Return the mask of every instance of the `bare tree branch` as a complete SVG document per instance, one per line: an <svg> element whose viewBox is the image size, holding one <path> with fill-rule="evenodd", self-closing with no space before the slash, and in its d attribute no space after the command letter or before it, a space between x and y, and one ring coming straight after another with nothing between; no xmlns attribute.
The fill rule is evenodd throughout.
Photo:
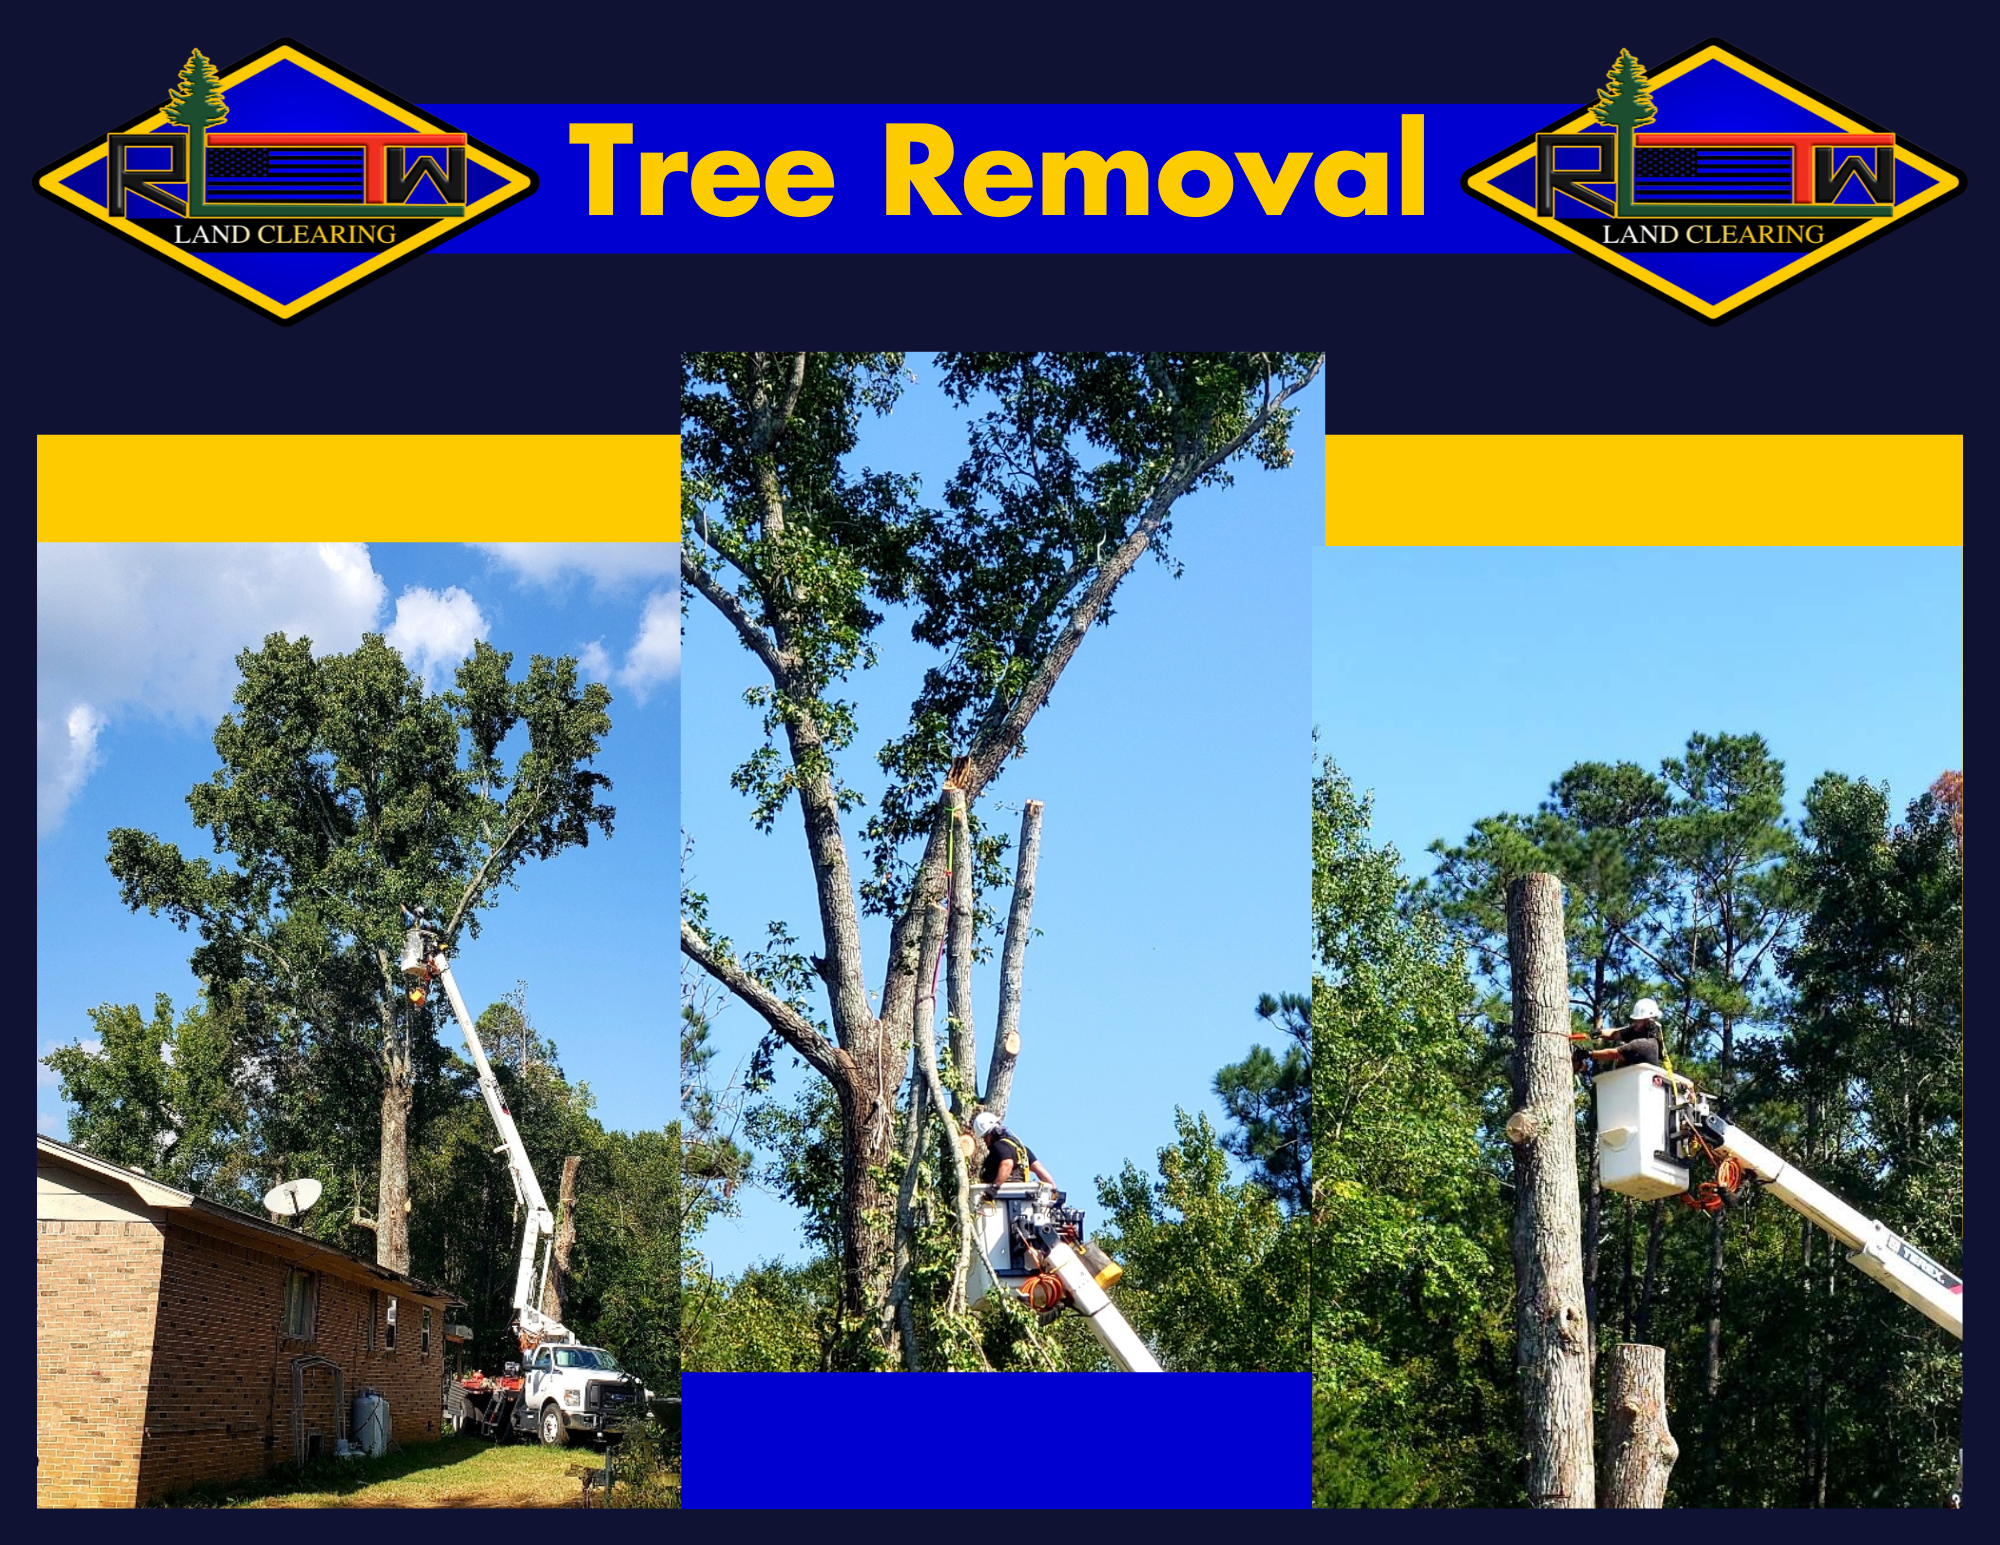
<svg viewBox="0 0 2000 1545"><path fill-rule="evenodd" d="M825 1077L834 1078L842 1068L852 1069L853 1063L841 1049L827 1042L814 1025L769 987L733 960L723 956L686 918L681 919L681 950L756 1012L779 1035Z"/></svg>

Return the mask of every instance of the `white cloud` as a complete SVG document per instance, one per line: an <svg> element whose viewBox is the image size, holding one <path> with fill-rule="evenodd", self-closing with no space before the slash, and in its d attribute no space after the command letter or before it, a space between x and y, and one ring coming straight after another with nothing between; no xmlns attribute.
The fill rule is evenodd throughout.
<svg viewBox="0 0 2000 1545"><path fill-rule="evenodd" d="M321 652L352 648L379 617L387 590L364 544L41 544L37 550L37 672L38 832L54 830L104 754L101 737L126 717L149 717L194 724L211 722L225 710L235 683L234 656L274 632L310 637Z"/></svg>
<svg viewBox="0 0 2000 1545"><path fill-rule="evenodd" d="M678 580L680 547L673 543L506 543L502 544L475 544L495 565L511 573L521 583L557 589L579 577L588 579L599 589L608 591L652 584L662 579Z"/></svg>
<svg viewBox="0 0 2000 1545"><path fill-rule="evenodd" d="M594 640L582 645L577 655L581 677L586 681L609 682L612 676L612 660L601 640Z"/></svg>
<svg viewBox="0 0 2000 1545"><path fill-rule="evenodd" d="M435 690L448 682L452 671L472 650L475 641L487 637L491 626L472 596L454 584L441 592L422 587L408 587L397 600L394 620L385 632L385 641L402 655L407 665Z"/></svg>
<svg viewBox="0 0 2000 1545"><path fill-rule="evenodd" d="M678 674L680 647L680 610L677 590L658 591L648 597L641 618L638 634L615 678L643 705L654 688L673 680Z"/></svg>
<svg viewBox="0 0 2000 1545"><path fill-rule="evenodd" d="M37 726L38 773L37 802L37 834L44 834L58 826L68 805L100 761L96 743L105 723L104 716L86 702L72 705L60 726L38 715Z"/></svg>

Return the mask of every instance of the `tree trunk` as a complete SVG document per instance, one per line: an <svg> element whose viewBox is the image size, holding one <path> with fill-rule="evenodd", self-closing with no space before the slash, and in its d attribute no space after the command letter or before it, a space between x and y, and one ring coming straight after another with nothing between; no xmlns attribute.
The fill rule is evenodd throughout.
<svg viewBox="0 0 2000 1545"><path fill-rule="evenodd" d="M1634 1324L1634 1334L1642 1340L1649 1333L1651 1317L1656 1295L1659 1262L1663 1238L1664 1215L1663 1204L1659 1199L1649 1203L1648 1237L1639 1307Z"/></svg>
<svg viewBox="0 0 2000 1545"><path fill-rule="evenodd" d="M1031 799L1024 804L1013 893L1001 962L998 1011L983 1107L1004 1121L1020 1046L1019 1030L1024 956L1029 934L1044 803Z"/></svg>
<svg viewBox="0 0 2000 1545"><path fill-rule="evenodd" d="M410 1268L409 1232L410 1208L408 1153L408 1128L413 1105L413 1076L407 1059L392 1055L386 1062L380 1111L379 1175L376 1238L376 1260L379 1265L407 1274Z"/></svg>
<svg viewBox="0 0 2000 1545"><path fill-rule="evenodd" d="M577 1181L582 1156L573 1155L565 1158L559 1189L557 1233L553 1244L551 1264L544 1288L542 1312L560 1321L563 1317L570 1262L576 1236L575 1212Z"/></svg>
<svg viewBox="0 0 2000 1545"><path fill-rule="evenodd" d="M973 884L973 859L964 791L950 788L947 793L953 836L949 891L947 1006L952 1073L948 1091L953 1095L950 1110L966 1118L965 1107L977 1087L976 1032L972 998L972 977L975 907Z"/></svg>
<svg viewBox="0 0 2000 1545"><path fill-rule="evenodd" d="M836 1079L842 1123L842 1182L840 1208L842 1239L842 1319L849 1337L869 1336L885 1352L895 1332L893 1323L877 1323L888 1301L894 1266L894 1198L880 1184L893 1152L893 1122L875 1120L877 1103L872 1068L863 1076ZM859 1368L869 1363L856 1346L837 1366ZM893 1070L886 1073L891 1097L902 1072L899 1059ZM878 1028L873 1051L880 1051L882 1037Z"/></svg>
<svg viewBox="0 0 2000 1545"><path fill-rule="evenodd" d="M1609 1348L1602 1362L1605 1403L1605 1434L1601 1505L1608 1508L1662 1508L1670 1474L1680 1450L1668 1426L1664 1348L1624 1343Z"/></svg>
<svg viewBox="0 0 2000 1545"><path fill-rule="evenodd" d="M1531 874L1511 881L1507 895L1514 1037L1523 1100L1506 1125L1514 1156L1516 1207L1512 1239L1516 1282L1517 1356L1523 1404L1529 1504L1539 1508L1592 1507L1595 1500L1592 1408L1576 1162L1576 1120L1569 1035L1568 978L1560 882L1553 875Z"/></svg>
<svg viewBox="0 0 2000 1545"><path fill-rule="evenodd" d="M1595 1372L1600 1322L1599 1292L1602 1197L1600 1165L1593 1141L1588 1168L1588 1180L1583 1235L1583 1272L1586 1316L1592 1376ZM1589 1130L1596 1132L1594 1088L1590 1096L1592 1117Z"/></svg>

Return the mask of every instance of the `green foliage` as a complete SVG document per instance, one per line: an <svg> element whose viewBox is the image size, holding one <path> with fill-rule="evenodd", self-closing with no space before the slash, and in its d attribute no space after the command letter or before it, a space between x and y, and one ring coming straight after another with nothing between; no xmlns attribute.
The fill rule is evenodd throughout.
<svg viewBox="0 0 2000 1545"><path fill-rule="evenodd" d="M1244 1061L1219 1069L1213 1086L1234 1127L1222 1139L1228 1153L1254 1167L1257 1176L1291 1215L1303 1212L1309 1205L1311 1145L1311 1001L1308 996L1284 992L1278 998L1260 994L1256 1012L1293 1043L1284 1048L1282 1058L1262 1045L1254 1045Z"/></svg>
<svg viewBox="0 0 2000 1545"><path fill-rule="evenodd" d="M1424 976L1380 970L1358 998L1331 988L1369 974L1344 967L1315 983L1316 1497L1324 1506L1516 1502L1506 1205L1490 1166L1492 1122L1509 1107L1502 1041L1473 1033L1481 1016L1504 1028L1504 880L1529 868L1561 873L1568 905L1573 1001L1582 1013L1617 1012L1641 991L1663 999L1677 1062L1706 1089L1734 1091L1733 1118L1830 1189L1957 1268L1963 1231L1963 811L1946 779L1894 821L1885 789L1830 772L1813 782L1797 832L1784 821L1784 767L1757 735L1696 735L1653 776L1630 764L1578 763L1534 814L1488 817L1457 847L1436 846L1438 874L1391 905L1395 860L1356 844L1366 807L1329 767L1315 788L1315 913L1323 960L1331 933L1344 963L1372 936L1354 920L1388 915L1416 941L1443 923L1488 978L1480 1016L1464 987L1456 1038L1444 1013L1369 1016L1367 1006L1424 1001L1394 987ZM1847 1265L1845 1250L1766 1197L1731 1211L1723 1228L1723 1292L1711 1294L1712 1222L1683 1208L1604 1195L1598 1244L1597 1335L1665 1346L1670 1419L1683 1449L1668 1500L1684 1506L1938 1505L1948 1488L1961 1433L1960 1347ZM1707 1397L1709 1316L1721 1324L1715 1396Z"/></svg>
<svg viewBox="0 0 2000 1545"><path fill-rule="evenodd" d="M1313 787L1314 1054L1313 1063L1312 1365L1315 1375L1315 1430L1335 1446L1316 1460L1315 1496L1325 1505L1373 1505L1392 1500L1468 1506L1518 1500L1513 1453L1506 1221L1497 1179L1481 1145L1483 1050L1472 1022L1473 989L1463 960L1440 918L1406 893L1395 850L1369 842L1369 803L1328 758L1316 770Z"/></svg>
<svg viewBox="0 0 2000 1545"><path fill-rule="evenodd" d="M732 1280L709 1275L698 1259L685 1285L681 1324L684 1365L705 1372L818 1372L831 1370L839 1326L838 1260L824 1254L799 1267L775 1261L750 1266Z"/></svg>
<svg viewBox="0 0 2000 1545"><path fill-rule="evenodd" d="M199 50L194 50L184 65L164 107L163 114L167 122L186 128L198 138L209 129L226 120L228 111L221 83L212 64Z"/></svg>
<svg viewBox="0 0 2000 1545"><path fill-rule="evenodd" d="M1117 1176L1096 1182L1107 1221L1098 1236L1106 1251L1126 1269L1115 1293L1121 1309L1169 1371L1286 1371L1306 1367L1307 1235L1304 1219L1290 1220L1263 1183L1230 1181L1228 1150L1205 1116L1175 1111L1176 1142L1158 1153L1158 1180L1150 1180L1128 1161Z"/></svg>
<svg viewBox="0 0 2000 1545"><path fill-rule="evenodd" d="M85 1041L58 1048L40 1060L59 1076L62 1098L70 1106L69 1139L77 1147L198 1194L240 1201L245 1168L239 1146L251 1119L246 1098L238 1085L246 1077L228 1004L219 1013L206 999L188 1009L176 1024L170 997L159 994L149 1020L133 1005L104 1004L91 1011L93 1049Z"/></svg>
<svg viewBox="0 0 2000 1545"><path fill-rule="evenodd" d="M1591 109L1592 115L1599 123L1628 132L1654 122L1656 110L1650 96L1650 83L1643 67L1628 50L1622 50L1608 73L1608 84L1598 89L1596 102Z"/></svg>
<svg viewBox="0 0 2000 1545"><path fill-rule="evenodd" d="M645 1420L628 1428L605 1467L613 1479L603 1503L608 1508L678 1508L680 1504L680 1472L678 1444L674 1435L658 1420L649 1414Z"/></svg>
<svg viewBox="0 0 2000 1545"><path fill-rule="evenodd" d="M477 937L480 916L527 864L612 831L613 809L597 799L610 781L592 765L610 725L606 688L579 683L575 659L534 656L523 680L510 679L512 656L481 642L458 669L455 690L433 695L380 635L369 634L353 653L315 655L310 641L274 634L236 660L242 678L213 739L220 767L187 796L192 816L211 838L215 860L184 857L177 845L131 828L110 832L108 861L124 902L197 931L191 969L237 1008L238 1057L256 1069L261 1148L326 1178L330 1195L313 1226L351 1249L361 1244L353 1210L378 1164L384 1091L407 1094L416 1129L435 1115L444 1054L436 1033L443 1002L412 1006L396 970L406 904ZM500 748L509 739L520 748L510 767Z"/></svg>

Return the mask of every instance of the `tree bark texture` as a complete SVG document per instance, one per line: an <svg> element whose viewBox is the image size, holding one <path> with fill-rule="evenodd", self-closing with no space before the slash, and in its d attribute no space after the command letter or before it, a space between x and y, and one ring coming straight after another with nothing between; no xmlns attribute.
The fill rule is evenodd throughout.
<svg viewBox="0 0 2000 1545"><path fill-rule="evenodd" d="M1004 1121L1020 1044L1019 1032L1024 958L1030 930L1044 803L1030 799L1024 806L1013 891L1002 954L997 1018L983 1107Z"/></svg>
<svg viewBox="0 0 2000 1545"><path fill-rule="evenodd" d="M376 1238L376 1264L407 1274L410 1268L409 1226L410 1210L408 1155L408 1129L414 1101L413 1081L407 1059L392 1057L386 1065L380 1112L379 1175Z"/></svg>
<svg viewBox="0 0 2000 1545"><path fill-rule="evenodd" d="M1589 1337L1585 1305L1576 1160L1576 1122L1569 1036L1568 974L1561 884L1554 875L1529 874L1509 883L1507 898L1513 1025L1523 1104L1509 1124L1514 1150L1516 1209L1512 1234L1517 1310L1517 1359L1523 1403L1528 1502L1538 1508L1593 1507L1595 1500Z"/></svg>
<svg viewBox="0 0 2000 1545"><path fill-rule="evenodd" d="M1679 1448L1669 1429L1664 1348L1622 1342L1610 1348L1601 1361L1605 1399L1605 1435L1602 1480L1602 1506L1609 1508L1661 1508Z"/></svg>
<svg viewBox="0 0 2000 1545"><path fill-rule="evenodd" d="M952 832L947 957L949 1036L952 1064L951 1110L963 1114L976 1088L976 1032L972 993L972 978L975 908L973 884L973 859L966 802L962 790L947 789ZM957 1097L962 1088L965 1098Z"/></svg>
<svg viewBox="0 0 2000 1545"><path fill-rule="evenodd" d="M542 1312L560 1321L563 1317L570 1262L576 1237L575 1211L578 1174L582 1156L572 1155L565 1158L559 1188L557 1231L553 1245L551 1263L543 1293Z"/></svg>

